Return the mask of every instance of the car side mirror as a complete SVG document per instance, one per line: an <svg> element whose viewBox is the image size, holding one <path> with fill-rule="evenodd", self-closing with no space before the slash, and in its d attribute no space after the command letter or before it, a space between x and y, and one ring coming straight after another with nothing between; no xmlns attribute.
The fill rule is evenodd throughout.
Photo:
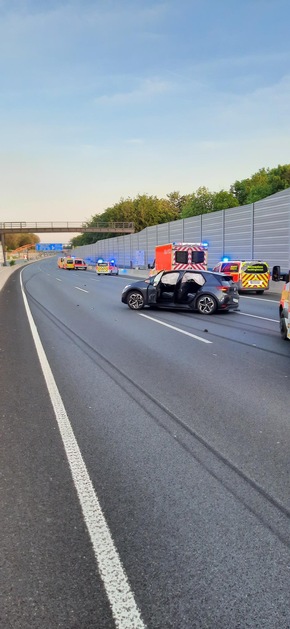
<svg viewBox="0 0 290 629"><path fill-rule="evenodd" d="M290 272L282 273L281 274L281 269L279 265L277 265L273 267L272 272L272 280L275 282L282 281L289 282L289 278Z"/></svg>
<svg viewBox="0 0 290 629"><path fill-rule="evenodd" d="M277 266L273 266L272 273L272 281L276 282L280 281L281 271L281 270L280 266L276 265Z"/></svg>

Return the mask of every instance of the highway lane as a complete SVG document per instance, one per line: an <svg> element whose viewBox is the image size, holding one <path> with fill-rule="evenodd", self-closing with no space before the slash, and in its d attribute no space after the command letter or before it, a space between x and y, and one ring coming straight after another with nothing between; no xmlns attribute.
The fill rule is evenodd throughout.
<svg viewBox="0 0 290 629"><path fill-rule="evenodd" d="M141 313L132 312L120 302L121 287L128 283L128 278L97 277L92 273L72 273L56 270L51 260L25 268L23 276L27 295L40 335L80 448L146 625L150 627L289 627L289 435L288 386L289 345L278 338L277 303L241 298L241 313L202 317L196 314L145 310ZM37 467L43 454L47 465L41 465L37 483L38 494L46 485L49 465L53 465L58 491L57 517L63 524L67 536L57 530L43 539L43 530L32 526L31 536L39 537L53 558L46 580L51 588L57 571L58 599L42 603L51 616L41 615L41 626L51 626L49 617L57 618L61 627L112 627L108 605L88 541L45 389L34 356L32 375L25 369L25 391L32 391L32 408L40 409L40 421L47 434L43 441L38 431L34 443L28 442L30 457L37 455ZM21 342L30 343L24 315L18 341L21 360L27 365ZM26 393L25 421L36 429L37 421ZM72 545L81 571L67 582L64 575L72 571ZM66 569L59 572L56 549L60 550ZM73 546L71 540L71 515L78 534ZM54 513L56 502L48 496L46 507ZM14 286L17 307L21 308L19 290ZM77 615L77 624L73 625L70 604ZM63 619L57 615L61 599Z"/></svg>

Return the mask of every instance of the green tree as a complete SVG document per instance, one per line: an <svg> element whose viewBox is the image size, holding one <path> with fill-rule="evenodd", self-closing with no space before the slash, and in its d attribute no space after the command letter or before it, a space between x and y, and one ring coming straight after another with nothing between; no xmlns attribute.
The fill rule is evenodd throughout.
<svg viewBox="0 0 290 629"><path fill-rule="evenodd" d="M5 235L5 243L7 251L12 251L17 248L23 246L27 244L35 244L40 242L40 238L36 234L30 233L25 233L21 233L9 234Z"/></svg>
<svg viewBox="0 0 290 629"><path fill-rule="evenodd" d="M145 194L132 198L122 199L111 207L107 208L102 214L93 216L86 224L87 228L95 226L100 222L110 223L113 222L132 222L136 232L140 231L148 226L154 225L174 220L179 217L179 212L175 205L170 202L169 199L160 199L155 196L150 196ZM118 235L114 233L101 234L95 233L85 233L71 240L74 247L85 244L89 244L98 240Z"/></svg>
<svg viewBox="0 0 290 629"><path fill-rule="evenodd" d="M256 173L249 178L237 181L231 186L230 191L236 198L239 204L242 205L255 202L282 190L290 187L290 164L284 164L272 169L267 168L262 168Z"/></svg>
<svg viewBox="0 0 290 629"><path fill-rule="evenodd" d="M196 192L189 195L183 207L181 214L181 218L185 218L211 212L214 211L213 198L213 194L205 187L199 187Z"/></svg>
<svg viewBox="0 0 290 629"><path fill-rule="evenodd" d="M166 195L172 209L176 211L177 215L181 215L182 210L188 199L188 195L180 195L180 191L175 191Z"/></svg>
<svg viewBox="0 0 290 629"><path fill-rule="evenodd" d="M223 190L220 191L215 193L213 193L213 211L217 211L234 207L238 206L238 202L235 196L230 192Z"/></svg>
<svg viewBox="0 0 290 629"><path fill-rule="evenodd" d="M249 178L235 181L228 191L222 189L217 192L211 192L203 185L190 194L181 195L179 191L174 191L166 195L166 199L142 194L133 199L129 197L125 199L121 198L119 202L108 208L101 214L96 214L86 223L87 227L94 226L99 222L133 222L137 232L149 226L211 212L234 207L257 201L265 197L290 187L290 164L284 164L272 169L262 168ZM93 233L86 233L78 236L72 240L73 246L90 244L98 240L118 235L114 233L103 234Z"/></svg>

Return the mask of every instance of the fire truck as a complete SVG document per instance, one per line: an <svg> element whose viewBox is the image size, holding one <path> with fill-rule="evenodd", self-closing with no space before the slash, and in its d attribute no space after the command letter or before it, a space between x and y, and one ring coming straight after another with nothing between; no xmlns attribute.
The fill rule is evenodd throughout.
<svg viewBox="0 0 290 629"><path fill-rule="evenodd" d="M162 270L166 271L171 270L207 270L208 248L208 243L170 243L168 244L158 245L155 249L155 258L152 271L150 273L151 276Z"/></svg>
<svg viewBox="0 0 290 629"><path fill-rule="evenodd" d="M280 281L284 281L285 283L282 290L279 307L279 313L280 329L281 337L285 340L290 340L290 272L281 272L281 269L279 265L273 267L272 274L272 281L276 282Z"/></svg>

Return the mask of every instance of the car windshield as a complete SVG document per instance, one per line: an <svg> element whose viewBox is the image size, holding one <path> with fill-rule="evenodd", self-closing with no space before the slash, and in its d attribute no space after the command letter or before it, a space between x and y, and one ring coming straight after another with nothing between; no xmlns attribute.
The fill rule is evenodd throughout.
<svg viewBox="0 0 290 629"><path fill-rule="evenodd" d="M258 263L245 263L242 268L243 272L251 274L252 273L256 274L259 273L266 273L268 272L268 268L266 264L264 263L256 262Z"/></svg>
<svg viewBox="0 0 290 629"><path fill-rule="evenodd" d="M160 272L156 274L157 275L152 276L150 281L153 286L157 286L157 285L159 282L163 274L163 271Z"/></svg>

